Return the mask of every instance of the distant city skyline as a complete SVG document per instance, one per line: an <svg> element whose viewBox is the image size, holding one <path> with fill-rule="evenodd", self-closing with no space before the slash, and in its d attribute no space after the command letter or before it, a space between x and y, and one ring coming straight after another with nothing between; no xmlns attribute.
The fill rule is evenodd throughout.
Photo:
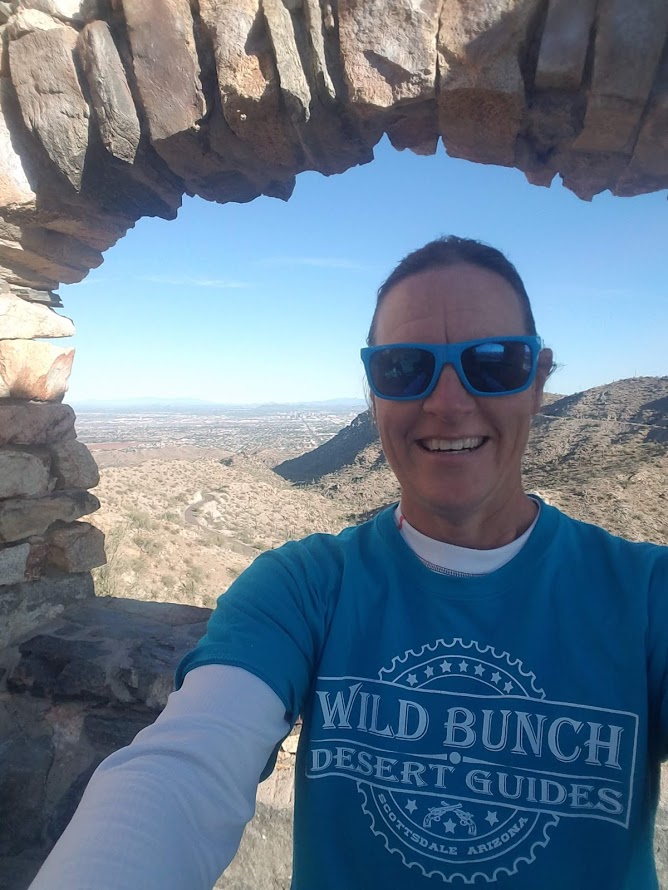
<svg viewBox="0 0 668 890"><path fill-rule="evenodd" d="M363 372L359 357L373 309L376 288L405 253L442 234L452 233L482 239L505 251L526 282L541 336L554 350L559 368L549 382L550 391L566 394L632 376L666 375L665 332L668 328L668 288L664 257L668 234L666 192L622 200L603 193L588 205L555 182L550 190L530 186L517 170L477 165L447 157L441 146L436 156L425 158L394 151L386 140L376 148L376 161L330 179L313 173L301 174L289 203L263 197L247 205L215 205L187 197L176 221L144 219L105 255L104 264L79 285L62 286L63 313L74 320L78 334L69 340L52 341L77 347L67 401L74 403L95 399L186 398L233 404L364 398Z"/></svg>

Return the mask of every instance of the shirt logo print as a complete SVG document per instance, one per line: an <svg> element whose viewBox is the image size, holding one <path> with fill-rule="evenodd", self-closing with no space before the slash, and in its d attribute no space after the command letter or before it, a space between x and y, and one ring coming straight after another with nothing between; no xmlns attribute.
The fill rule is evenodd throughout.
<svg viewBox="0 0 668 890"><path fill-rule="evenodd" d="M562 817L595 818L628 826L637 731L637 715L550 700L518 659L477 643L455 639L426 645L418 652L410 650L379 671L378 679L319 677L316 689L316 713L307 764L307 778L337 777L355 781L371 831L408 867L417 867L426 875L472 883L477 879L493 881L535 861Z"/></svg>

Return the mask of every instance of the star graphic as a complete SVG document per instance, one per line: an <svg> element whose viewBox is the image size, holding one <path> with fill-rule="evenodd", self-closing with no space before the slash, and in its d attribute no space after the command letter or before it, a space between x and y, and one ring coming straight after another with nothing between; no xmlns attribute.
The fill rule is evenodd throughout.
<svg viewBox="0 0 668 890"><path fill-rule="evenodd" d="M460 672L467 672L468 670L468 663L463 660L459 663L459 668Z"/></svg>
<svg viewBox="0 0 668 890"><path fill-rule="evenodd" d="M455 828L456 824L452 819L448 819L448 821L442 824L446 833L454 833Z"/></svg>
<svg viewBox="0 0 668 890"><path fill-rule="evenodd" d="M408 800L408 801L405 806L405 808L410 814L414 813L417 808L417 805L415 800Z"/></svg>
<svg viewBox="0 0 668 890"><path fill-rule="evenodd" d="M446 660L444 660L440 665L442 672L451 672L451 663L450 663Z"/></svg>
<svg viewBox="0 0 668 890"><path fill-rule="evenodd" d="M434 672L434 671L433 667L429 666L425 669L424 673L428 678L433 676Z"/></svg>
<svg viewBox="0 0 668 890"><path fill-rule="evenodd" d="M417 674L409 674L408 678L407 679L407 683L411 686L415 686L418 682L416 675Z"/></svg>
<svg viewBox="0 0 668 890"><path fill-rule="evenodd" d="M485 817L485 821L489 821L490 827L493 826L499 822L498 817L496 811L491 811L487 810L487 816Z"/></svg>
<svg viewBox="0 0 668 890"><path fill-rule="evenodd" d="M506 682L504 685L504 693L509 694L513 687L513 684L510 682Z"/></svg>
<svg viewBox="0 0 668 890"><path fill-rule="evenodd" d="M494 683L498 684L501 680L501 676L499 672L497 671L492 674L491 678Z"/></svg>
<svg viewBox="0 0 668 890"><path fill-rule="evenodd" d="M483 666L479 664L477 665L476 665L474 669L474 673L478 676L483 676L484 670Z"/></svg>

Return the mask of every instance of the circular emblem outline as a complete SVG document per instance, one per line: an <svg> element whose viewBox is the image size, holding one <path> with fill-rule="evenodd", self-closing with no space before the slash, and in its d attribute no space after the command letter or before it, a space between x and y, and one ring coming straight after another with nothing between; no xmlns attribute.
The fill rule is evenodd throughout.
<svg viewBox="0 0 668 890"><path fill-rule="evenodd" d="M488 851L493 855L479 857L469 861L473 869L467 874L455 863L420 849L420 856L453 866L449 874L414 859L410 860L396 842L415 855L418 851L396 831L397 813L406 821L412 822L399 808L396 797L411 797L411 792L382 791L359 779L356 784L362 799L362 810L370 819L370 829L375 836L382 838L388 852L399 855L405 867L416 868L427 878L438 876L448 883L458 879L467 884L480 880L493 883L501 877L517 874L519 863L532 864L535 860L538 849L546 847L550 839L550 830L560 822L558 815L533 812L523 826L518 839L495 854L491 845ZM535 674L525 669L520 659L514 659L506 652L499 653L490 645L481 646L477 641L466 642L458 636L449 643L442 639L423 645L418 652L410 648L401 656L393 657L391 666L379 669L378 678L403 687L408 690L426 687L444 675L446 666L439 675L431 666L443 658L442 666L449 664L447 658L461 657L460 669L472 659L476 661L475 681L493 689L497 695L511 694L534 699L546 698L544 690L538 687ZM453 812L460 824L472 830L473 816L458 804L448 804L447 800L440 800L442 807L431 807L420 832L448 813L447 831L452 823L449 813ZM515 857L511 867L497 865L490 875L476 867L479 863L491 860L531 841L530 850ZM506 836L502 829L523 811L510 809L511 815L501 821L495 831L493 821L489 819L490 829L476 841L493 836ZM461 757L457 751L450 753L450 762L459 766ZM484 678L485 668L494 667L493 682ZM428 792L430 797L452 797L445 793L438 795ZM412 830L400 823L406 837ZM540 830L541 836L532 841L530 836ZM416 802L408 799L407 811ZM390 833L397 839L395 843L389 838ZM425 678L418 680L418 672ZM488 811L488 817L497 815Z"/></svg>

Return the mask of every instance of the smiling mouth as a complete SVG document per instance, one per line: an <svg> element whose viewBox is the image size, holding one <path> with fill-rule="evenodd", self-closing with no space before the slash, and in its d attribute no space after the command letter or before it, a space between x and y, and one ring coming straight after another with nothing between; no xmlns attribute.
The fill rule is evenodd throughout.
<svg viewBox="0 0 668 890"><path fill-rule="evenodd" d="M422 449L432 453L464 453L476 451L488 440L488 437L466 437L468 438L451 439L431 438L419 440L418 443Z"/></svg>

